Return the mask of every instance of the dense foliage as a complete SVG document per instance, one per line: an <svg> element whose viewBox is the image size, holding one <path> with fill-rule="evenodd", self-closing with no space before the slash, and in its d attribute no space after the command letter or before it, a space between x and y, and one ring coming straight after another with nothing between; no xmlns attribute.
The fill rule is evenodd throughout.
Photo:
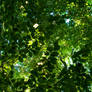
<svg viewBox="0 0 92 92"><path fill-rule="evenodd" d="M92 0L0 0L0 92L92 92Z"/></svg>

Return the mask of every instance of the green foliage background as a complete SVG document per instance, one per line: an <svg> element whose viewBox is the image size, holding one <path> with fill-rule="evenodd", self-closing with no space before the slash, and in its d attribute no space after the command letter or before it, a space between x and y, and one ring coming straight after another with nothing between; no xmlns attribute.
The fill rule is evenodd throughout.
<svg viewBox="0 0 92 92"><path fill-rule="evenodd" d="M0 92L55 92L92 92L92 1L90 0L0 0Z"/></svg>

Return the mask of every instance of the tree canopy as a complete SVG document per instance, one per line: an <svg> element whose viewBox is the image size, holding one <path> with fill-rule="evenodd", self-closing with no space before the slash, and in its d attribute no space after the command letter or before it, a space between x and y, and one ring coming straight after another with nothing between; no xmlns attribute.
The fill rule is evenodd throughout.
<svg viewBox="0 0 92 92"><path fill-rule="evenodd" d="M92 92L92 0L0 0L0 92Z"/></svg>

